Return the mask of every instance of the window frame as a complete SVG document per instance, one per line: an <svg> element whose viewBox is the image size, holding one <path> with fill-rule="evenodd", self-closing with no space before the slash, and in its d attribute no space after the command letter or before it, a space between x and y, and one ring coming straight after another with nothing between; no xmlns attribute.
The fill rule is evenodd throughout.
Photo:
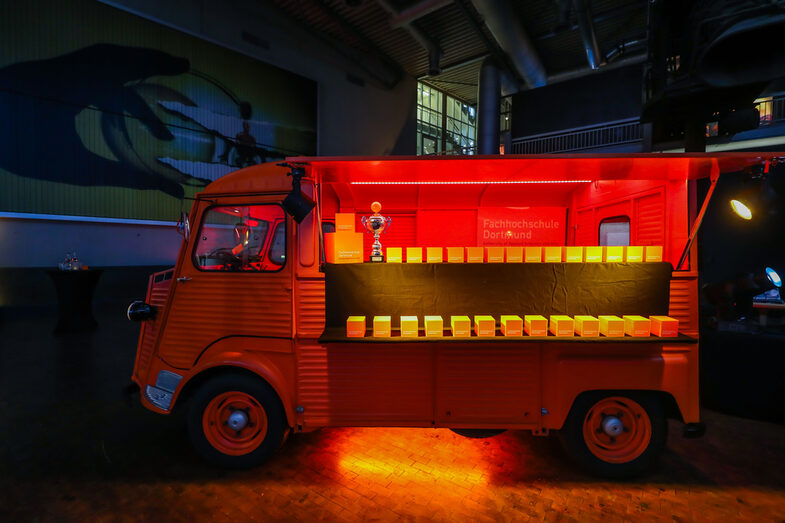
<svg viewBox="0 0 785 523"><path fill-rule="evenodd" d="M217 274L271 274L278 273L284 270L287 266L289 257L288 216L281 202L262 202L260 203L218 203L211 205L204 209L200 216L200 222L198 234L195 237L194 243L191 252L191 261L194 268L199 272ZM282 222L272 221L266 235L270 237L270 245L267 246L265 253L268 257L276 227L276 223L283 223L285 243L284 249L285 255L284 263L277 270L240 270L236 271L224 270L215 270L202 268L197 261L197 248L201 240L203 228L205 224L205 217L212 209L222 207L242 207L245 206L249 207L256 206L276 206L281 209L283 216Z"/></svg>

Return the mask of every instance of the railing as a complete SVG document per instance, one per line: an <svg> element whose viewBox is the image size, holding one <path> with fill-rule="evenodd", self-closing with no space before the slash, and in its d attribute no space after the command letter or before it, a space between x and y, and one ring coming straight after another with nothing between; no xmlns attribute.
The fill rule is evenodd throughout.
<svg viewBox="0 0 785 523"><path fill-rule="evenodd" d="M623 120L596 125L528 136L512 140L511 154L542 154L580 151L641 142L640 119L632 118ZM759 99L755 105L760 113L760 127L785 122L785 93L770 97Z"/></svg>
<svg viewBox="0 0 785 523"><path fill-rule="evenodd" d="M529 136L512 141L511 154L543 154L585 150L603 147L640 142L641 136L639 119L633 118L624 120L597 125Z"/></svg>

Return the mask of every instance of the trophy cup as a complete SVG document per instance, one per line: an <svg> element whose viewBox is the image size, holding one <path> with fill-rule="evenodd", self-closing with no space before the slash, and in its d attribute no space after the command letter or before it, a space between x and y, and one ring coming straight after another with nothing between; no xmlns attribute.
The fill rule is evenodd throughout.
<svg viewBox="0 0 785 523"><path fill-rule="evenodd" d="M374 234L374 242L372 246L372 250L369 262L384 262L384 256L381 251L382 247L378 237L389 228L391 221L391 217L384 217L380 215L381 205L379 202L372 202L371 209L374 213L371 217L361 216L361 222L368 232Z"/></svg>

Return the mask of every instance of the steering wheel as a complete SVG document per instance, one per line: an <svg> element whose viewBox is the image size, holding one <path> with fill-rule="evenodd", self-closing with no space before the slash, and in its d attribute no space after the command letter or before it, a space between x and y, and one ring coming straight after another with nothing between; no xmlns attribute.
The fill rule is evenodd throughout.
<svg viewBox="0 0 785 523"><path fill-rule="evenodd" d="M212 258L218 260L222 265L224 270L232 270L236 271L241 269L242 265L241 259L234 254L230 248L220 247L211 251L207 254L207 258Z"/></svg>

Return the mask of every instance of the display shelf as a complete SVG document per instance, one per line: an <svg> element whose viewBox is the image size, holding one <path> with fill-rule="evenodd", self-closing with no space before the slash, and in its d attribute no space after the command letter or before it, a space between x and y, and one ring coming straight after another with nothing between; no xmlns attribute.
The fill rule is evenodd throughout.
<svg viewBox="0 0 785 523"><path fill-rule="evenodd" d="M655 336L641 337L626 336L622 337L588 337L574 336L570 337L544 336L504 336L498 328L495 337L480 337L473 334L469 337L452 337L449 328L444 329L444 337L426 337L421 327L419 337L401 337L399 328L391 328L392 337L372 337L370 329L367 337L346 337L345 327L327 327L319 338L319 343L448 343L521 343L534 342L601 343L697 343L698 339L681 333L676 337L659 337Z"/></svg>

